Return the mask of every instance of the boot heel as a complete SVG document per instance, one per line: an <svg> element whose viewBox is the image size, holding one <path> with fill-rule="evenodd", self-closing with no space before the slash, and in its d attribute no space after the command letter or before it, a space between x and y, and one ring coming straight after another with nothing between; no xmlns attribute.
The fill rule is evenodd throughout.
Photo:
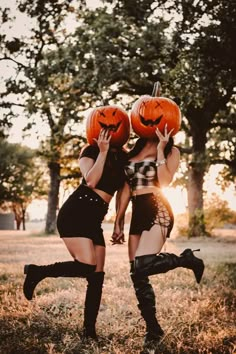
<svg viewBox="0 0 236 354"><path fill-rule="evenodd" d="M200 259L196 257L195 258L194 252L199 251L201 250L199 249L192 250L190 249L185 249L180 255L183 259L183 261L182 266L184 267L192 270L196 279L197 283L199 284L202 278L205 266L204 267L204 262Z"/></svg>
<svg viewBox="0 0 236 354"><path fill-rule="evenodd" d="M197 283L199 284L201 281L205 266L204 265L203 261L201 259L198 265L197 265L195 269L192 269L194 273Z"/></svg>
<svg viewBox="0 0 236 354"><path fill-rule="evenodd" d="M29 266L29 264L28 264L24 266L24 274L28 274Z"/></svg>

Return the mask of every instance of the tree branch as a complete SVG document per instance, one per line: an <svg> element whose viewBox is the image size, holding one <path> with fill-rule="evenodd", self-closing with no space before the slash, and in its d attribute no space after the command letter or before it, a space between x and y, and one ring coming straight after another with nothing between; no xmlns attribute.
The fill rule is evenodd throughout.
<svg viewBox="0 0 236 354"><path fill-rule="evenodd" d="M209 126L212 128L219 127L223 128L227 128L236 129L236 123L230 123L221 122L217 123L213 123Z"/></svg>
<svg viewBox="0 0 236 354"><path fill-rule="evenodd" d="M231 169L235 171L236 169L236 162L235 158L234 160L229 160L225 158L221 158L223 159L215 159L211 160L211 164L221 164L226 165Z"/></svg>
<svg viewBox="0 0 236 354"><path fill-rule="evenodd" d="M10 108L11 106L26 107L26 105L18 103L10 102L2 102L4 103L0 103L0 107L5 108Z"/></svg>
<svg viewBox="0 0 236 354"><path fill-rule="evenodd" d="M192 148L189 148L178 146L178 150L179 149L181 153L191 154L193 152Z"/></svg>
<svg viewBox="0 0 236 354"><path fill-rule="evenodd" d="M60 176L60 180L63 180L75 178L81 178L82 176L82 174L80 173L75 173L73 174L72 174L64 176Z"/></svg>
<svg viewBox="0 0 236 354"><path fill-rule="evenodd" d="M84 143L86 140L83 136L77 135L72 135L68 134L63 137L63 142L67 143L72 140L75 139L82 140Z"/></svg>
<svg viewBox="0 0 236 354"><path fill-rule="evenodd" d="M1 58L0 57L0 61L7 60L14 62L16 64L21 67L25 69L27 69L29 68L25 65L19 62L12 58L6 56Z"/></svg>

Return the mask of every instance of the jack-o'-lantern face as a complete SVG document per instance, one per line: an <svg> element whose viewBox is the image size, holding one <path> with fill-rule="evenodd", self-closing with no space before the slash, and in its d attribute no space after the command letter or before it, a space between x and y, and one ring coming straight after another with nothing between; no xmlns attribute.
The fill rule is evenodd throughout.
<svg viewBox="0 0 236 354"><path fill-rule="evenodd" d="M94 138L97 139L102 128L108 130L111 135L110 145L116 147L120 147L124 145L128 141L130 133L130 124L128 114L122 109L114 105L112 106L104 106L93 109L90 113L87 119L86 128L87 141L91 145L95 145L97 141L94 141Z"/></svg>
<svg viewBox="0 0 236 354"><path fill-rule="evenodd" d="M167 98L163 97L154 97L147 95L140 97L134 104L131 111L131 124L134 131L137 135L143 138L151 138L156 136L155 131L157 127L163 134L165 125L167 124L168 130L174 129L171 135L175 135L179 131L181 122L181 113L177 104L173 101Z"/></svg>

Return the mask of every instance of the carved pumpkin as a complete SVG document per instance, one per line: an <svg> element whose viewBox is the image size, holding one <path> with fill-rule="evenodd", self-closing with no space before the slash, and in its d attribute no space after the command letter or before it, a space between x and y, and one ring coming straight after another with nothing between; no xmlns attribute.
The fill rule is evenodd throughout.
<svg viewBox="0 0 236 354"><path fill-rule="evenodd" d="M153 96L145 95L140 97L133 105L131 112L131 124L134 131L139 137L146 138L151 138L156 136L155 131L157 127L163 134L166 123L168 131L174 129L171 135L175 135L179 131L181 123L181 114L180 110L178 106L175 102L168 98L162 97L152 97L158 95L159 95L160 88L157 82L154 87Z"/></svg>
<svg viewBox="0 0 236 354"><path fill-rule="evenodd" d="M128 141L130 133L130 123L128 115L124 110L114 105L109 106L104 106L93 109L90 113L87 119L86 128L87 141L91 145L95 145L96 143L93 138L98 139L99 133L102 128L108 129L112 136L110 141L110 145L116 147L120 147L124 145Z"/></svg>

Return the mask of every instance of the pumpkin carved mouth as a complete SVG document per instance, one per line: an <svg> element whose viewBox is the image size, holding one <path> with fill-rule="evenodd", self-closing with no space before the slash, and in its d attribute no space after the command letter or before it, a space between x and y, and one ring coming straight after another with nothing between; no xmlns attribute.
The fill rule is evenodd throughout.
<svg viewBox="0 0 236 354"><path fill-rule="evenodd" d="M141 122L143 125L152 127L158 125L160 123L163 116L164 115L162 115L156 119L155 120L151 119L145 119L141 114L140 117Z"/></svg>
<svg viewBox="0 0 236 354"><path fill-rule="evenodd" d="M121 123L121 122L116 123L118 124L108 124L108 125L104 123L99 121L99 123L101 127L102 128L106 130L113 131L111 132L116 132L118 129Z"/></svg>

